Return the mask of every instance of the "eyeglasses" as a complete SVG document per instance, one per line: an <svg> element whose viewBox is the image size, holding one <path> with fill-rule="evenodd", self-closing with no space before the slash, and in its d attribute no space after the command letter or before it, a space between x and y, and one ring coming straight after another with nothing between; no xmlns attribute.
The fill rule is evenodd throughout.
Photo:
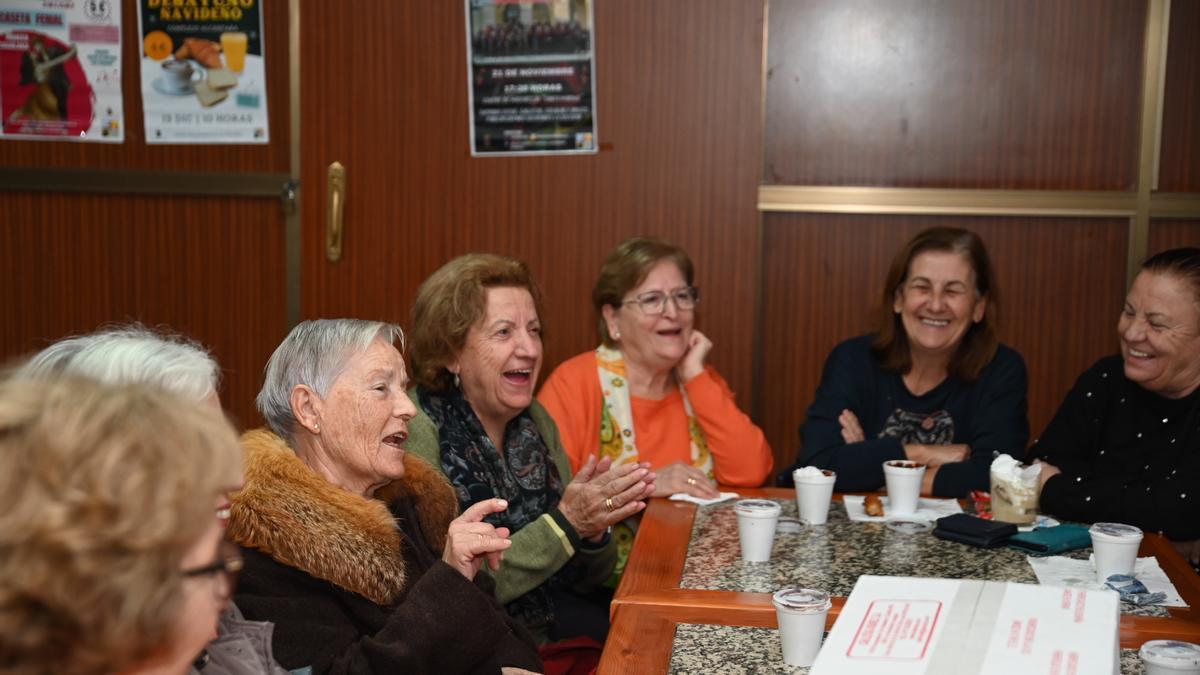
<svg viewBox="0 0 1200 675"><path fill-rule="evenodd" d="M224 601L230 599L236 586L238 576L244 565L244 561L236 545L228 541L223 541L220 546L217 559L211 563L198 567L182 570L181 575L187 578L215 576L215 582L213 586L216 599Z"/></svg>
<svg viewBox="0 0 1200 675"><path fill-rule="evenodd" d="M671 300L679 311L692 311L699 302L699 290L694 287L685 287L666 293L659 291L651 291L638 295L634 299L623 301L622 305L635 304L645 316L656 316L661 314L666 310L667 301Z"/></svg>

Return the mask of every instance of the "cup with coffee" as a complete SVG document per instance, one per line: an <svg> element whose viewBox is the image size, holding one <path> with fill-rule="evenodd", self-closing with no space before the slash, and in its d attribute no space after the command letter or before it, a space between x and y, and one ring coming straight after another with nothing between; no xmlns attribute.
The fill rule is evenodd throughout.
<svg viewBox="0 0 1200 675"><path fill-rule="evenodd" d="M1138 652L1145 668L1146 675L1200 675L1200 646L1192 643L1172 640L1152 640L1143 644Z"/></svg>
<svg viewBox="0 0 1200 675"><path fill-rule="evenodd" d="M793 471L793 475L798 509L800 519L810 525L821 525L826 523L837 475L833 471L823 470L812 466L808 466Z"/></svg>
<svg viewBox="0 0 1200 675"><path fill-rule="evenodd" d="M888 517L895 515L913 515L918 508L920 492L927 465L907 460L891 460L883 463L883 468L888 499L888 505L885 513Z"/></svg>
<svg viewBox="0 0 1200 675"><path fill-rule="evenodd" d="M1037 514L1039 491L1040 464L1025 466L1007 454L1001 454L993 460L990 469L990 501L993 520L1017 524L1028 524L1034 522Z"/></svg>
<svg viewBox="0 0 1200 675"><path fill-rule="evenodd" d="M772 599L776 611L784 662L792 666L809 667L815 661L823 640L827 614L831 604L829 593L820 590L805 588L787 588L774 593Z"/></svg>
<svg viewBox="0 0 1200 675"><path fill-rule="evenodd" d="M780 505L774 501L761 499L747 499L736 502L734 509L738 519L739 537L743 561L752 563L765 562L770 559L776 529L781 509Z"/></svg>
<svg viewBox="0 0 1200 675"><path fill-rule="evenodd" d="M1111 575L1133 575L1139 547L1143 537L1143 531L1135 526L1119 523L1096 523L1088 529L1092 540L1094 562L1098 581L1103 585Z"/></svg>
<svg viewBox="0 0 1200 675"><path fill-rule="evenodd" d="M190 61L173 59L162 62L163 75L161 79L163 89L167 94L184 95L194 92L194 85L200 74Z"/></svg>

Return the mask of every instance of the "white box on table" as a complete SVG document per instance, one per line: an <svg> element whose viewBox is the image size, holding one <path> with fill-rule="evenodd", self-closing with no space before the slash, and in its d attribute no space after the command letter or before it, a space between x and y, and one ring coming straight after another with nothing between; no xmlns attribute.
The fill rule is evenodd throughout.
<svg viewBox="0 0 1200 675"><path fill-rule="evenodd" d="M1010 583L861 575L858 579L811 669L811 675L960 675L1087 675L1119 672L1118 639L1119 606L1116 592Z"/></svg>

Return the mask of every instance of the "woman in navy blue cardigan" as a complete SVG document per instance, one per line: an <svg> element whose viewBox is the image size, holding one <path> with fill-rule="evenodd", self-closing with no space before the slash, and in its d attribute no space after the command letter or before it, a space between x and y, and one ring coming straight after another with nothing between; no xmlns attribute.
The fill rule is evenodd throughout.
<svg viewBox="0 0 1200 675"><path fill-rule="evenodd" d="M1000 452L1022 457L1028 440L1026 368L1020 355L997 341L998 292L987 251L977 235L963 229L938 227L925 230L908 242L894 258L882 293L878 331L840 343L828 357L814 401L801 428L802 451L794 468L811 465L836 472L838 491L871 491L883 487L882 462L904 458L927 464L923 494L960 497L975 489L988 489L990 461ZM783 480L790 480L790 468Z"/></svg>

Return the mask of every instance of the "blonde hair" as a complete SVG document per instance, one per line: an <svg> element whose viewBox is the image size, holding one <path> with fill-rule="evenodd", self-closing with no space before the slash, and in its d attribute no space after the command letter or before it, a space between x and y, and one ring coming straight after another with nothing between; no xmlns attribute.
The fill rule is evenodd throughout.
<svg viewBox="0 0 1200 675"><path fill-rule="evenodd" d="M81 673L122 672L166 651L180 617L182 594L181 560L212 523L217 495L239 484L242 458L235 432L217 411L157 390L135 385L104 385L90 380L61 377L40 380L16 377L0 381L0 671L22 673L61 672Z"/></svg>

